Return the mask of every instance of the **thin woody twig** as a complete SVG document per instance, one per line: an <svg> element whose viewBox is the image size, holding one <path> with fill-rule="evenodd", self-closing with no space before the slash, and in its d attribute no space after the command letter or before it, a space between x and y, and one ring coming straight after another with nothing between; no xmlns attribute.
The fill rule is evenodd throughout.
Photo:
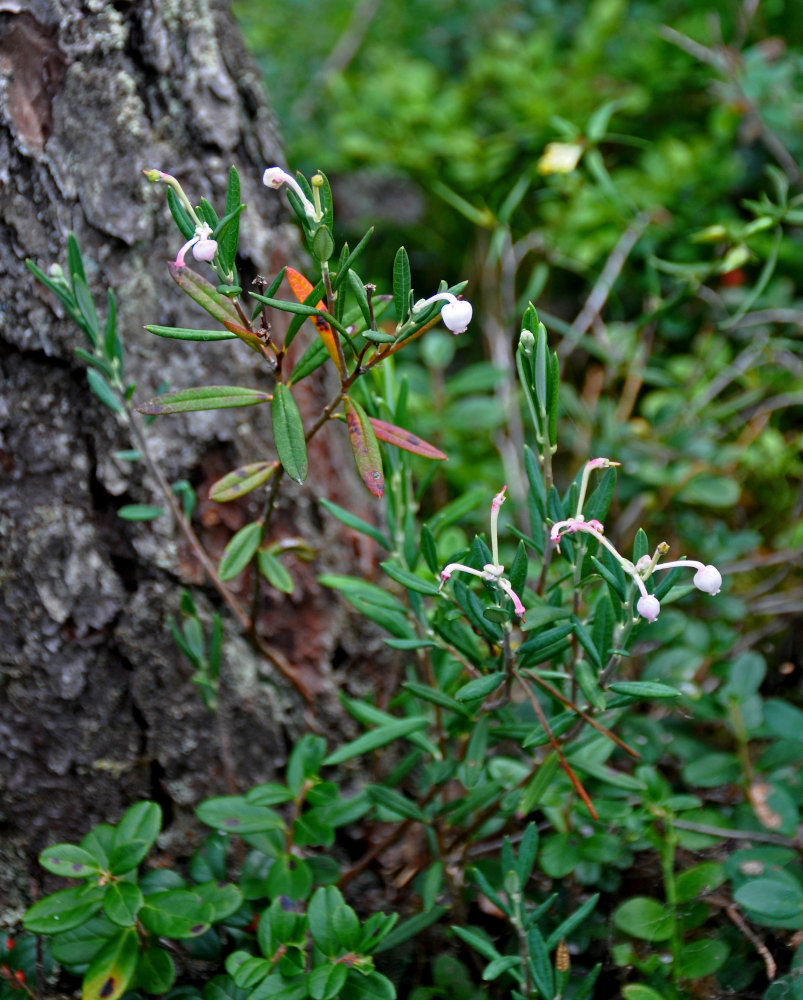
<svg viewBox="0 0 803 1000"><path fill-rule="evenodd" d="M610 254L579 314L571 326L571 333L563 338L557 350L558 356L561 362L574 350L578 341L591 327L595 319L599 316L628 257L650 223L650 213L641 211L622 234Z"/></svg>

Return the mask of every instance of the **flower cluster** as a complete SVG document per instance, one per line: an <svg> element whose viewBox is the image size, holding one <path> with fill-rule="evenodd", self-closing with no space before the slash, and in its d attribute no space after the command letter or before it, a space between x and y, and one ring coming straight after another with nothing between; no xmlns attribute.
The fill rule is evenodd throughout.
<svg viewBox="0 0 803 1000"><path fill-rule="evenodd" d="M679 567L690 567L696 570L693 580L694 587L713 596L720 592L722 581L721 573L712 565L693 560L683 559L658 564L660 559L670 548L666 543L660 543L653 556L644 556L635 564L621 555L611 542L604 535L604 526L597 519L585 520L582 511L590 473L595 469L608 467L619 464L604 458L596 458L587 463L582 476L579 501L575 516L556 522L551 529L551 541L558 546L563 535L581 532L592 536L611 553L624 570L633 580L640 593L636 606L638 613L649 622L654 622L660 613L660 602L654 595L648 592L645 582L654 572Z"/></svg>
<svg viewBox="0 0 803 1000"><path fill-rule="evenodd" d="M491 511L491 528L492 562L484 565L481 571L461 563L450 563L441 572L441 588L455 571L468 573L493 584L509 597L513 603L515 614L524 620L525 608L520 598L513 589L511 583L504 575L504 566L499 562L498 541L498 517L499 511L505 499L506 485L493 497Z"/></svg>

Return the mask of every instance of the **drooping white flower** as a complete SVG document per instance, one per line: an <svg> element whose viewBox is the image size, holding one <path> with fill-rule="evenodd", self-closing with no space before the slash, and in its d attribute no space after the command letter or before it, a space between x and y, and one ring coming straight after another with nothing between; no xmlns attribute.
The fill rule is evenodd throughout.
<svg viewBox="0 0 803 1000"><path fill-rule="evenodd" d="M473 308L467 300L459 299L450 292L439 292L428 298L417 301L413 307L413 313L420 312L435 301L443 300L447 303L441 308L441 318L448 329L455 334L464 333L471 321L473 314Z"/></svg>
<svg viewBox="0 0 803 1000"><path fill-rule="evenodd" d="M640 596L636 606L639 614L649 622L654 622L658 617L660 610L660 602L653 595L645 593Z"/></svg>

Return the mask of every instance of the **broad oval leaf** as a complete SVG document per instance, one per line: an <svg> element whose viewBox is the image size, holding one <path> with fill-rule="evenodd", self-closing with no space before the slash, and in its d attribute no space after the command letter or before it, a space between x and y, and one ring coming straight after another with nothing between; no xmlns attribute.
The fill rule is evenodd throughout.
<svg viewBox="0 0 803 1000"><path fill-rule="evenodd" d="M364 484L371 494L379 498L383 497L385 484L381 456L375 433L370 420L361 406L349 397L345 397L344 402L346 419L350 442L359 474Z"/></svg>
<svg viewBox="0 0 803 1000"><path fill-rule="evenodd" d="M222 796L206 800L200 804L196 810L196 814L201 821L213 828L225 833L248 834L283 828L284 824L280 816L273 810L268 807L249 803L243 796Z"/></svg>
<svg viewBox="0 0 803 1000"><path fill-rule="evenodd" d="M101 908L104 890L97 886L89 887L83 886L59 891L43 898L30 907L23 916L23 925L25 929L34 933L51 934L72 929L84 923Z"/></svg>
<svg viewBox="0 0 803 1000"><path fill-rule="evenodd" d="M103 910L106 916L114 923L122 927L133 927L136 922L136 916L143 903L143 895L136 883L120 881L112 883L106 887L103 899Z"/></svg>
<svg viewBox="0 0 803 1000"><path fill-rule="evenodd" d="M171 938L184 939L198 937L206 932L215 918L215 909L197 893L182 889L175 889L151 894L145 897L144 903L139 912L139 918L143 925L154 934Z"/></svg>
<svg viewBox="0 0 803 1000"><path fill-rule="evenodd" d="M171 957L165 950L154 945L141 953L137 966L137 977L140 987L150 994L164 994L173 984L175 980L175 966Z"/></svg>
<svg viewBox="0 0 803 1000"><path fill-rule="evenodd" d="M262 523L257 521L249 524L240 529L230 540L225 549L218 571L219 578L223 581L232 579L245 569L255 554L262 538Z"/></svg>
<svg viewBox="0 0 803 1000"><path fill-rule="evenodd" d="M308 460L302 419L296 403L289 388L282 383L278 383L275 388L272 405L272 414L274 441L283 468L294 481L302 483L308 474Z"/></svg>
<svg viewBox="0 0 803 1000"><path fill-rule="evenodd" d="M138 937L136 931L132 928L122 930L107 942L91 963L82 983L82 1000L117 1000L126 990L135 972L139 955Z"/></svg>
<svg viewBox="0 0 803 1000"><path fill-rule="evenodd" d="M247 494L265 483L275 472L279 467L279 461L259 461L234 469L217 481L210 487L208 496L212 500L223 503L237 499Z"/></svg>
<svg viewBox="0 0 803 1000"><path fill-rule="evenodd" d="M81 878L97 874L100 870L100 866L96 858L87 850L72 844L57 844L45 849L39 856L39 863L48 871L68 878Z"/></svg>
<svg viewBox="0 0 803 1000"><path fill-rule="evenodd" d="M189 388L169 393L162 394L137 406L136 411L149 415L157 415L249 406L272 401L272 397L270 393L239 386L208 386Z"/></svg>

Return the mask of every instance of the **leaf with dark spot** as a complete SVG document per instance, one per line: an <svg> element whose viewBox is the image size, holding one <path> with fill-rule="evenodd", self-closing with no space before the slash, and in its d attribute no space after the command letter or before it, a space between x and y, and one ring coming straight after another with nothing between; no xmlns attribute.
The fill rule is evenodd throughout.
<svg viewBox="0 0 803 1000"><path fill-rule="evenodd" d="M375 418L369 418L371 424L378 439L412 453L436 460L445 460L449 457L437 448L410 432L400 427Z"/></svg>
<svg viewBox="0 0 803 1000"><path fill-rule="evenodd" d="M346 419L350 442L359 474L366 488L375 496L379 498L383 496L385 484L381 456L376 436L370 420L361 406L349 397L345 397L344 402Z"/></svg>

